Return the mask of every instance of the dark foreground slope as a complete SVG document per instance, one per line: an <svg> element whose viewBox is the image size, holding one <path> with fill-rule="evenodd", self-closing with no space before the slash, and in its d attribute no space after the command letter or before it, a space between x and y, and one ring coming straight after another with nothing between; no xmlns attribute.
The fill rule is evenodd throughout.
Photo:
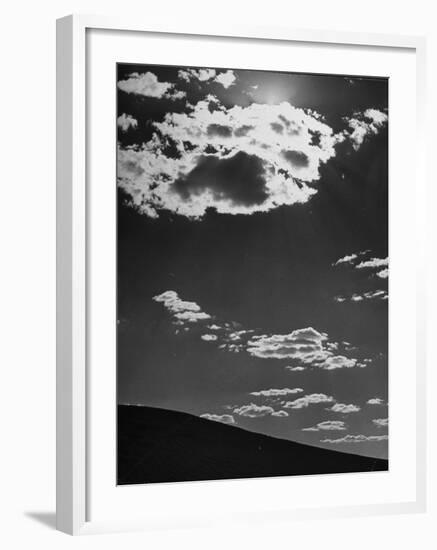
<svg viewBox="0 0 437 550"><path fill-rule="evenodd" d="M126 484L239 478L351 472L379 471L388 469L388 461L338 452L278 439L200 418L189 414L154 408L122 405L118 407L118 484Z"/></svg>

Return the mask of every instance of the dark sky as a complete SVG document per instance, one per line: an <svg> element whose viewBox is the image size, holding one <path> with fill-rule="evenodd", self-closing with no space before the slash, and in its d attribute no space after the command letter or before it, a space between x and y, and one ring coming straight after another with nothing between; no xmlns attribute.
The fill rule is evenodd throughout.
<svg viewBox="0 0 437 550"><path fill-rule="evenodd" d="M140 404L184 411L270 435L354 453L387 458L388 324L387 276L388 240L388 80L378 79L220 69L208 69L118 64L118 402Z"/></svg>

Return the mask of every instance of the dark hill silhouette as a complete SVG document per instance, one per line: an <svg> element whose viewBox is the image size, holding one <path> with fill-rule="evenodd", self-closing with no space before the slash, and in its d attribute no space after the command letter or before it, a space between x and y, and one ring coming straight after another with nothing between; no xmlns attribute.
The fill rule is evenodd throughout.
<svg viewBox="0 0 437 550"><path fill-rule="evenodd" d="M388 461L329 450L275 438L201 418L185 413L149 407L120 405L118 409L118 484L131 484L180 481L208 480L331 473L383 471L388 469Z"/></svg>

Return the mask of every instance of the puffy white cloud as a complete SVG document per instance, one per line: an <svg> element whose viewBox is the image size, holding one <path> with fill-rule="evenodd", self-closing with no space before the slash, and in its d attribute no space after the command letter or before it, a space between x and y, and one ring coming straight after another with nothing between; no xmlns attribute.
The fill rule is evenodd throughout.
<svg viewBox="0 0 437 550"><path fill-rule="evenodd" d="M235 106L228 109L221 105L210 111L211 97L194 105L191 111L182 113L167 113L163 121L153 123L157 131L149 142L135 147L118 147L118 182L130 197L132 206L150 217L157 217L160 210L166 210L195 219L201 218L210 207L219 213L249 215L256 212L265 212L281 206L307 202L317 191L313 183L320 179L319 167L335 155L335 146L340 139L329 126L308 112L294 107L286 102L276 105L252 104L246 107ZM178 155L169 156L165 153L168 138L176 145ZM315 134L319 136L316 146L312 140ZM278 133L279 125L283 131Z"/></svg>
<svg viewBox="0 0 437 550"><path fill-rule="evenodd" d="M389 419L387 418L376 418L378 419L373 419L372 422L377 426L381 428L382 427L387 427L389 423Z"/></svg>
<svg viewBox="0 0 437 550"><path fill-rule="evenodd" d="M376 273L377 276L384 279L387 278L388 278L389 272L388 268L386 268Z"/></svg>
<svg viewBox="0 0 437 550"><path fill-rule="evenodd" d="M236 81L236 77L233 71L232 70L228 70L225 72L220 73L216 76L215 81L219 83L226 89L233 85Z"/></svg>
<svg viewBox="0 0 437 550"><path fill-rule="evenodd" d="M253 418L262 417L266 416L271 415L275 412L273 408L269 406L261 405L259 406L253 403L248 405L244 405L233 410L234 414L239 414L237 415Z"/></svg>
<svg viewBox="0 0 437 550"><path fill-rule="evenodd" d="M205 341L216 341L218 338L218 336L214 334L203 334L202 336L201 334L201 339Z"/></svg>
<svg viewBox="0 0 437 550"><path fill-rule="evenodd" d="M354 358L348 358L341 355L334 356L328 357L321 363L317 366L326 370L333 370L343 368L351 368L357 366L358 360Z"/></svg>
<svg viewBox="0 0 437 550"><path fill-rule="evenodd" d="M375 109L368 109L361 113L355 113L353 117L345 117L344 120L348 123L350 130L345 132L345 136L351 141L354 149L358 150L368 136L377 135L383 126L385 126L388 120L388 116L384 113Z"/></svg>
<svg viewBox="0 0 437 550"><path fill-rule="evenodd" d="M300 409L308 407L309 405L318 404L331 403L335 401L333 397L322 393L312 393L314 394L309 394L299 398L295 400L284 403L284 408L296 409Z"/></svg>
<svg viewBox="0 0 437 550"><path fill-rule="evenodd" d="M288 334L279 334L254 336L247 342L247 350L249 354L259 358L273 358L282 359L291 358L299 360L306 363L310 363L314 360L326 357L323 348L323 343L328 337L324 334L319 332L312 327L297 329Z"/></svg>
<svg viewBox="0 0 437 550"><path fill-rule="evenodd" d="M176 291L169 290L153 297L153 300L160 303L163 303L165 308L172 314L174 318L182 324L186 322L191 323L196 323L199 321L211 319L210 315L202 311L200 307L197 303L180 299Z"/></svg>
<svg viewBox="0 0 437 550"><path fill-rule="evenodd" d="M301 429L303 431L340 431L346 429L346 424L342 421L329 420L327 421L320 422L316 425L311 427Z"/></svg>
<svg viewBox="0 0 437 550"><path fill-rule="evenodd" d="M378 270L376 275L381 278L388 278L388 269L389 261L388 257L384 258L379 258L373 257L369 259L358 262L359 257L367 255L371 251L366 250L361 252L355 253L342 257L331 265L336 266L343 264L348 264L353 266L357 269L366 269ZM382 266L385 269L379 270Z"/></svg>
<svg viewBox="0 0 437 550"><path fill-rule="evenodd" d="M141 74L137 72L130 74L127 79L119 81L117 84L119 89L127 93L130 93L147 97L158 98L180 99L186 96L184 92L174 90L174 84L167 82L160 82L155 74L149 71Z"/></svg>
<svg viewBox="0 0 437 550"><path fill-rule="evenodd" d="M228 414L219 415L217 414L206 413L199 416L202 418L204 418L208 420L225 423L226 424L235 424L235 420L233 416Z"/></svg>
<svg viewBox="0 0 437 550"><path fill-rule="evenodd" d="M286 366L285 369L291 372L301 372L306 370L306 367L300 366L294 366L296 367L290 366Z"/></svg>
<svg viewBox="0 0 437 550"><path fill-rule="evenodd" d="M130 128L136 128L138 125L138 121L130 115L127 115L124 113L117 118L117 123L118 127L120 127L123 132L127 132Z"/></svg>
<svg viewBox="0 0 437 550"><path fill-rule="evenodd" d="M256 391L249 394L255 396L273 397L280 396L284 396L292 394L302 393L304 390L301 388L288 388L276 389L272 388L272 389Z"/></svg>
<svg viewBox="0 0 437 550"><path fill-rule="evenodd" d="M338 412L343 414L347 414L357 412L358 412L362 409L359 406L352 404L335 403L333 406L328 409L334 412Z"/></svg>
<svg viewBox="0 0 437 550"><path fill-rule="evenodd" d="M359 263L356 267L357 269L370 268L375 268L388 266L389 262L388 257L384 258L372 258Z"/></svg>
<svg viewBox="0 0 437 550"><path fill-rule="evenodd" d="M247 352L254 357L266 359L292 359L308 365L326 370L333 370L343 368L349 368L357 366L365 366L355 358L349 358L343 355L334 355L334 349L327 346L327 334L319 332L311 327L298 329L288 334L280 334L253 336L247 343ZM289 370L293 370L293 368L285 367Z"/></svg>
<svg viewBox="0 0 437 550"><path fill-rule="evenodd" d="M215 69L203 68L199 69L190 69L178 70L178 77L188 82L191 80L197 80L203 82L213 79L216 75Z"/></svg>
<svg viewBox="0 0 437 550"><path fill-rule="evenodd" d="M367 402L367 404L372 405L385 405L386 403L383 399L379 398L375 397L377 398L370 398Z"/></svg>
<svg viewBox="0 0 437 550"><path fill-rule="evenodd" d="M368 436L360 434L358 435L351 435L349 434L341 438L335 439L324 439L320 442L327 443L337 444L346 443L357 443L372 442L376 442L388 440L388 435L374 435Z"/></svg>

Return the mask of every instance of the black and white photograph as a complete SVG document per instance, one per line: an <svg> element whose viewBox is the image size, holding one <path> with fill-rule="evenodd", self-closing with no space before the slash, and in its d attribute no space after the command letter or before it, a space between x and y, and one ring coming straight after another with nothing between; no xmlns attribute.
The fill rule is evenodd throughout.
<svg viewBox="0 0 437 550"><path fill-rule="evenodd" d="M118 64L116 78L117 116L117 175L113 183L117 201L117 485L384 471L389 468L388 315L389 292L388 79L370 76L293 73L229 68Z"/></svg>

